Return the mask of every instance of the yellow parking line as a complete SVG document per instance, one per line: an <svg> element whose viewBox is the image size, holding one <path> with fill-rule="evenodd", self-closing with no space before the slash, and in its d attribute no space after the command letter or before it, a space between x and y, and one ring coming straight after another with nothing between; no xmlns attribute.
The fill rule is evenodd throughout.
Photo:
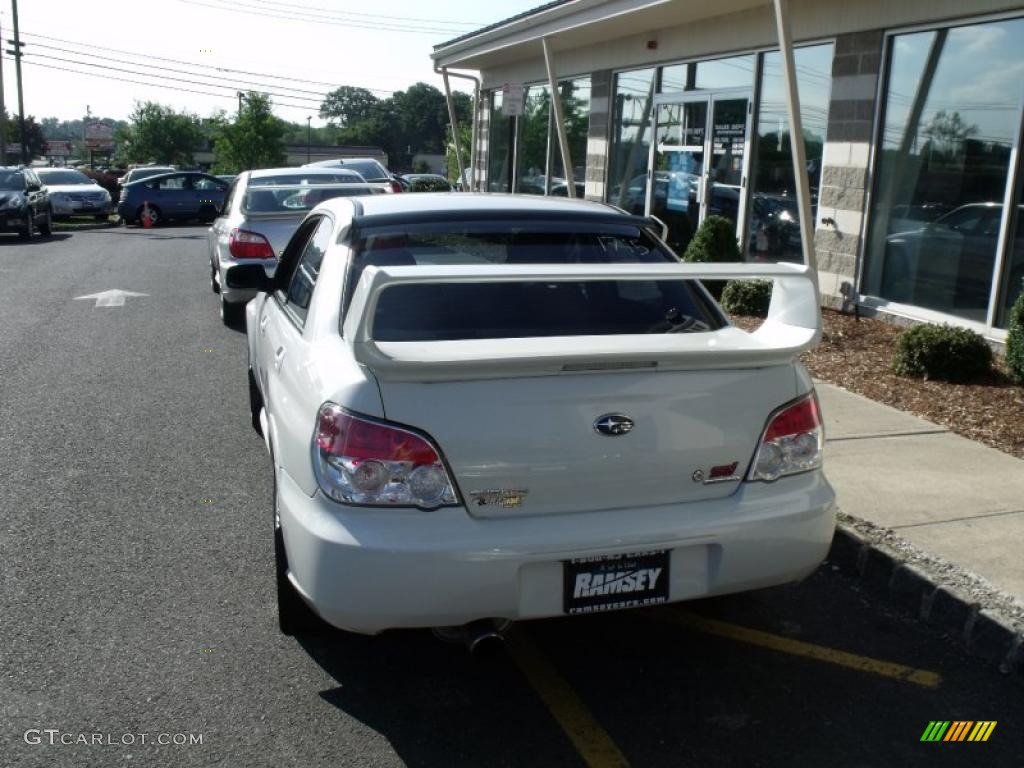
<svg viewBox="0 0 1024 768"><path fill-rule="evenodd" d="M933 672L875 659L728 623L680 610L672 610L653 614L683 627L751 644L792 655L810 658L915 684L927 688L937 688L941 682L941 676Z"/></svg>
<svg viewBox="0 0 1024 768"><path fill-rule="evenodd" d="M568 683L522 627L513 627L506 637L506 646L514 660L552 715L569 738L584 761L591 768L629 768L628 761L608 734Z"/></svg>

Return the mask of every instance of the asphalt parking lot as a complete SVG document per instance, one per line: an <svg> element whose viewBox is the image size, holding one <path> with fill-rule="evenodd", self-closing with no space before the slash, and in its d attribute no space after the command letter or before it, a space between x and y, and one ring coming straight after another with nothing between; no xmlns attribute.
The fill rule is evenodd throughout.
<svg viewBox="0 0 1024 768"><path fill-rule="evenodd" d="M369 639L332 632L298 640L277 633L273 595L269 460L247 417L244 335L222 326L209 285L204 227L172 226L149 231L136 228L83 229L24 244L11 235L0 238L0 574L0 765L5 766L515 766L1024 766L1024 691L1019 683L964 653L953 640L873 601L827 563L803 584L651 610L516 625L503 653L481 660L424 632L396 632ZM988 742L921 742L926 727L933 721L996 721ZM118 307L87 297L113 289L135 292Z"/></svg>

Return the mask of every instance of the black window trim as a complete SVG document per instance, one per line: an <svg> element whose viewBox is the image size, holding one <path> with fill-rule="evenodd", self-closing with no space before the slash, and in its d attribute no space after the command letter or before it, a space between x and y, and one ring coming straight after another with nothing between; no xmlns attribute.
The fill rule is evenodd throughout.
<svg viewBox="0 0 1024 768"><path fill-rule="evenodd" d="M287 285L277 287L271 295L283 313L301 334L305 327L305 318L300 318L287 300L287 292L296 271L301 265L301 257L312 238L324 220L330 221L332 232L334 231L334 218L327 212L321 212L304 220L282 255L275 273L275 282L283 266L292 268L285 270L284 275L287 279ZM297 255L291 247L300 233L308 235ZM291 258L295 259L294 267L285 260Z"/></svg>

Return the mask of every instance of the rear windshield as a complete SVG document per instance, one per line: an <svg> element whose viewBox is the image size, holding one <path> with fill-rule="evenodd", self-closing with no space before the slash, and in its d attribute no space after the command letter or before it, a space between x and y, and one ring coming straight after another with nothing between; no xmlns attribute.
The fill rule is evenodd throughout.
<svg viewBox="0 0 1024 768"><path fill-rule="evenodd" d="M581 282L539 282L414 285L392 287L381 296L374 320L374 338L380 341L424 341L561 336L701 332L716 330L726 323L691 281L601 281ZM675 257L660 248L652 238L634 227L594 226L584 234L577 223L564 231L477 231L406 233L390 231L364 235L353 263L349 288L351 293L365 265L390 266L498 264L572 264L659 263L675 261Z"/></svg>
<svg viewBox="0 0 1024 768"><path fill-rule="evenodd" d="M311 185L349 183L363 183L362 177L356 173L345 173L331 174L319 173L313 174L294 173L269 176L264 176L249 179L249 187L262 186L293 185L304 184Z"/></svg>
<svg viewBox="0 0 1024 768"><path fill-rule="evenodd" d="M306 185L296 185L263 186L248 189L242 203L242 213L302 213L331 198L373 194L376 190L364 184Z"/></svg>
<svg viewBox="0 0 1024 768"><path fill-rule="evenodd" d="M375 161L371 160L346 160L343 167L347 170L352 170L360 174L368 181L376 181L387 180L388 176L382 166Z"/></svg>

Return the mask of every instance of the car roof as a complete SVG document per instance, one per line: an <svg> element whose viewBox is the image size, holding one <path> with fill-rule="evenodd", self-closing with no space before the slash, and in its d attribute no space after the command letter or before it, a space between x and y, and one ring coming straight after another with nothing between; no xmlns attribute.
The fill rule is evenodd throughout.
<svg viewBox="0 0 1024 768"><path fill-rule="evenodd" d="M342 220L355 218L363 220L379 217L398 218L405 215L415 219L427 214L437 214L446 219L454 218L459 214L470 214L474 219L492 213L498 218L508 218L512 216L538 214L568 218L620 216L624 219L631 218L612 206L596 202L526 195L483 193L445 193L392 194L355 198L334 198L319 204L315 209L329 211Z"/></svg>
<svg viewBox="0 0 1024 768"><path fill-rule="evenodd" d="M339 174L348 175L362 179L362 177L358 172L341 168L317 167L304 166L302 167L294 167L254 170L250 172L250 178L261 178L286 174L303 175L307 176L312 175L328 175L335 176Z"/></svg>

